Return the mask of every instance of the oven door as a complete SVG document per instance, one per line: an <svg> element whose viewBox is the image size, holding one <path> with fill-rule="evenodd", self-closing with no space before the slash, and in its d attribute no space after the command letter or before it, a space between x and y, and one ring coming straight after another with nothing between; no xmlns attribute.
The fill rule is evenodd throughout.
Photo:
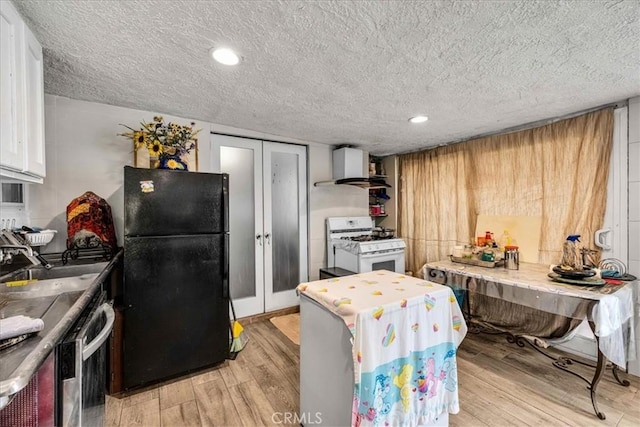
<svg viewBox="0 0 640 427"><path fill-rule="evenodd" d="M62 426L95 426L104 425L104 418L107 371L107 355L106 340L110 336L115 317L113 309L109 303L105 302L106 297L103 293L91 304L91 308L87 315L82 317L68 338L62 345L62 360L60 372L62 384L62 406L61 410Z"/></svg>
<svg viewBox="0 0 640 427"><path fill-rule="evenodd" d="M385 270L392 271L403 274L405 273L405 263L404 250L397 251L396 249L392 251L378 252L358 255L358 273L369 272L376 270Z"/></svg>

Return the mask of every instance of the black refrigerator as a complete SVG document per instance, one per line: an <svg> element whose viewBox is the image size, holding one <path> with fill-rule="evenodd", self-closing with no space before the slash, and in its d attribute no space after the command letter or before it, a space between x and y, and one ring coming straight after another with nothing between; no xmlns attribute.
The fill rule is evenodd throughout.
<svg viewBox="0 0 640 427"><path fill-rule="evenodd" d="M229 292L228 175L157 169L145 169L124 167L124 215L125 229L124 252L122 381L125 390L172 378L222 362L229 356Z"/></svg>

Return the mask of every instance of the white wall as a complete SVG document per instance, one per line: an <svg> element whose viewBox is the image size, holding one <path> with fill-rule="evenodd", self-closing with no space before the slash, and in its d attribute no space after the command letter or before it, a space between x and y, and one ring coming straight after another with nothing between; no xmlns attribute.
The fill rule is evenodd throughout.
<svg viewBox="0 0 640 427"><path fill-rule="evenodd" d="M628 228L628 269L630 273L640 278L640 96L629 100L629 109L628 124L629 128L628 167L628 213L629 217ZM637 356L637 360L629 363L629 371L635 375L640 376L640 308L638 305L640 301L636 301L636 317L635 321L636 333L636 342L638 346Z"/></svg>
<svg viewBox="0 0 640 427"><path fill-rule="evenodd" d="M369 216L368 201L368 189L348 185L326 186L314 186L313 183L321 181L327 181L332 179L332 149L328 146L314 144L309 146L310 174L309 182L311 186L309 195L310 203L310 280L318 280L319 268L326 266L327 259L326 254L326 242L325 219L329 217L340 216Z"/></svg>
<svg viewBox="0 0 640 427"><path fill-rule="evenodd" d="M629 238L628 242L629 254L629 272L640 278L640 96L629 100L629 147L628 151L629 159L629 173L628 177L629 181Z"/></svg>
<svg viewBox="0 0 640 427"><path fill-rule="evenodd" d="M111 207L119 245L123 245L123 166L133 164L132 141L117 134L127 130L121 123L136 129L141 121L150 121L158 113L75 100L57 96L45 95L45 129L47 164L47 176L43 185L29 184L27 191L27 205L28 225L58 230L57 237L41 251L47 253L61 252L66 249L66 207L71 200L87 191L92 191L107 201ZM313 187L314 182L332 179L331 153L332 147L210 123L196 122L196 128L202 128L199 139L199 171L206 172L211 171L211 148L209 138L210 131L262 139L305 144L309 146L310 264L310 280L318 279L318 269L326 264L324 220L330 216L368 215L368 190L347 186ZM191 119L164 115L165 119L187 124Z"/></svg>

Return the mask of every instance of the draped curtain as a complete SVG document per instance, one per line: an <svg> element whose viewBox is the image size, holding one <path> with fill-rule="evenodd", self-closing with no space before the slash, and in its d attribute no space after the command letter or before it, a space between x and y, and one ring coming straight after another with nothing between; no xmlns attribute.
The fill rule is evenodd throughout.
<svg viewBox="0 0 640 427"><path fill-rule="evenodd" d="M425 262L446 259L456 244L467 244L474 238L477 215L542 216L542 226L539 245L538 262L547 264L560 262L563 241L570 234L581 234L584 247L593 248L593 233L603 225L606 203L606 192L613 131L613 109L605 109L536 128L478 139L399 156L400 191L399 198L398 233L407 243L406 258L408 270L418 272Z"/></svg>

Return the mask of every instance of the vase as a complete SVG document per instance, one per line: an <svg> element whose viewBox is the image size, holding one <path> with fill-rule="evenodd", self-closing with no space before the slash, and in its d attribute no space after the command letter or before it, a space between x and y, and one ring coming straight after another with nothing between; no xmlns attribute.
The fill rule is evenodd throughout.
<svg viewBox="0 0 640 427"><path fill-rule="evenodd" d="M177 155L161 155L159 159L159 168L164 169L177 170L181 170L188 171L188 166L186 162Z"/></svg>
<svg viewBox="0 0 640 427"><path fill-rule="evenodd" d="M150 156L149 159L149 168L152 169L158 169L160 164L160 161L158 156Z"/></svg>

